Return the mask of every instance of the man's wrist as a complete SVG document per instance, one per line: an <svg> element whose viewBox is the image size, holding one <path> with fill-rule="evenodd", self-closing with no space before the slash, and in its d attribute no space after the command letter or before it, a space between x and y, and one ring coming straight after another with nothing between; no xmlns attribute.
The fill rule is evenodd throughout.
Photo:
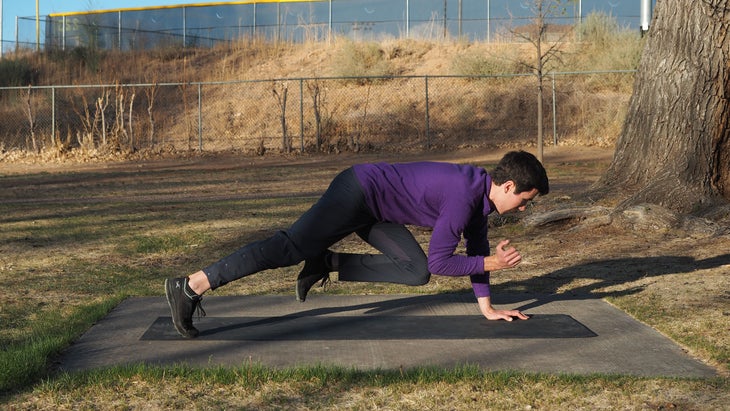
<svg viewBox="0 0 730 411"><path fill-rule="evenodd" d="M484 257L484 270L485 274L487 272L494 271L498 269L496 262L496 257L494 256L488 256Z"/></svg>

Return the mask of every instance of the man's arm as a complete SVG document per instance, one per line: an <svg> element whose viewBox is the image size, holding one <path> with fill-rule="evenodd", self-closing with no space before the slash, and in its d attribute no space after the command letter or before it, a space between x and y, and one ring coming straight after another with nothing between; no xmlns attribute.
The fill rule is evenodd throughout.
<svg viewBox="0 0 730 411"><path fill-rule="evenodd" d="M509 244L510 240L502 240L497 246L494 255L484 257L484 271L489 272L503 269L512 268L519 264L522 258L519 252L513 247L506 248Z"/></svg>
<svg viewBox="0 0 730 411"><path fill-rule="evenodd" d="M521 254L513 247L504 248L509 245L509 240L503 240L497 245L495 255L488 256L484 258L484 271L489 272L503 269L512 268L521 262ZM530 318L518 310L497 310L492 307L491 302L491 297L487 296L477 298L480 310L485 317L489 320L502 320L511 321L515 317L524 320Z"/></svg>
<svg viewBox="0 0 730 411"><path fill-rule="evenodd" d="M497 310L492 307L491 302L491 297L480 297L477 299L480 310L485 317L489 320L501 320L512 321L514 316L515 317L524 321L530 318L518 310Z"/></svg>

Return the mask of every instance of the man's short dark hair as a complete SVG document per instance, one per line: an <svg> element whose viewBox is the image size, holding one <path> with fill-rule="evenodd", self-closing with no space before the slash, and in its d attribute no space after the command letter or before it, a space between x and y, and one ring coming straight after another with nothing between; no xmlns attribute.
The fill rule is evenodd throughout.
<svg viewBox="0 0 730 411"><path fill-rule="evenodd" d="M520 193L537 189L540 195L546 195L549 191L549 184L547 175L543 166L534 155L524 151L512 151L505 154L498 164L490 174L494 183L500 185L511 180L516 184L515 193Z"/></svg>

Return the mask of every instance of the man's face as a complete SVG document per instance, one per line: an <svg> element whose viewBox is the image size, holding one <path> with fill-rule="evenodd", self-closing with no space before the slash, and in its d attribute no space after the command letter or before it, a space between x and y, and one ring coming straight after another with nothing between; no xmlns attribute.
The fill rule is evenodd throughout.
<svg viewBox="0 0 730 411"><path fill-rule="evenodd" d="M538 190L536 189L519 193L515 193L516 187L515 183L510 180L498 186L496 186L490 194L490 198L499 214L504 214L515 210L524 211L529 203L538 195Z"/></svg>

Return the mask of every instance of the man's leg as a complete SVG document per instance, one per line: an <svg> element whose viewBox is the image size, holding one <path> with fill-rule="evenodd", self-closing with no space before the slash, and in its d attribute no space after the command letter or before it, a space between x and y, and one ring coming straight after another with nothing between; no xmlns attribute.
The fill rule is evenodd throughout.
<svg viewBox="0 0 730 411"><path fill-rule="evenodd" d="M227 283L263 270L294 265L304 260L318 258L333 244L350 234L375 223L375 221L365 203L362 191L352 169L347 169L335 177L323 196L289 228L278 232L268 239L249 244L217 262L202 270L208 278L211 288L215 289Z"/></svg>
<svg viewBox="0 0 730 411"><path fill-rule="evenodd" d="M214 289L230 282L266 269L295 265L304 260L316 262L315 266L309 264L311 272L313 267L318 268L316 275L321 279L329 273L329 269L319 261L328 247L351 233L374 223L374 218L365 204L363 192L352 170L348 169L336 176L323 196L287 230L279 231L267 239L251 243L188 277L170 279L166 280L166 294L172 313L173 321L180 334L189 338L197 336L198 332L192 325L192 317L194 310L198 307L202 293L210 289Z"/></svg>
<svg viewBox="0 0 730 411"><path fill-rule="evenodd" d="M404 225L389 223L378 223L357 232L363 239L381 252L383 254L356 254L338 253L334 255L334 269L339 272L338 277L339 281L387 282L411 285L422 285L428 283L430 276L427 263L427 258L421 247L408 229Z"/></svg>

